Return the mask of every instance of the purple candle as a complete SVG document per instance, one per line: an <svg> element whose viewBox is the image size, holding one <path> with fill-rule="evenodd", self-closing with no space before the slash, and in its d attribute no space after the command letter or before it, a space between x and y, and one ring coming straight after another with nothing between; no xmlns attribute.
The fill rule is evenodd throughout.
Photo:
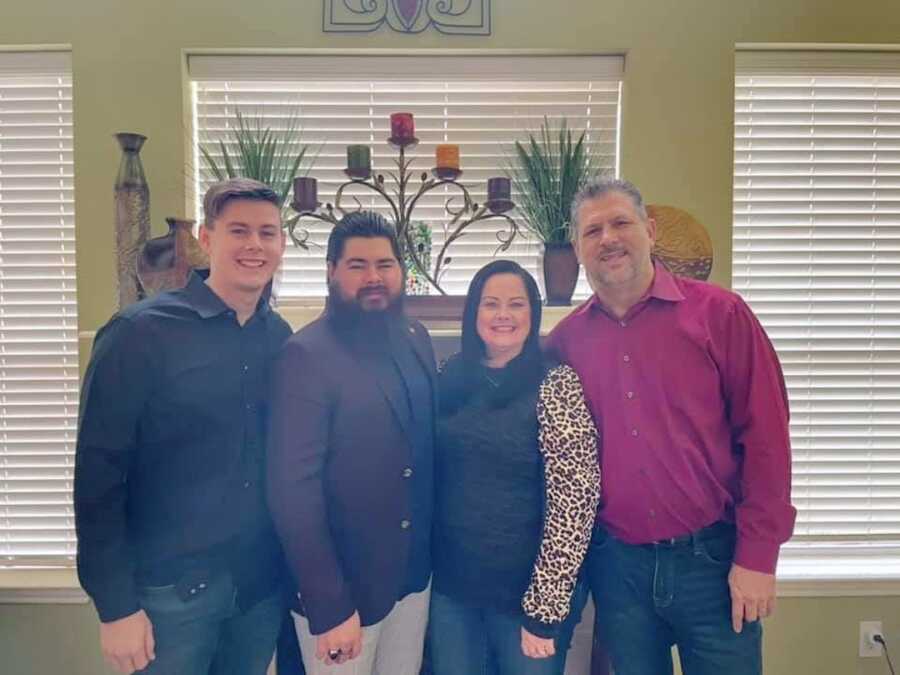
<svg viewBox="0 0 900 675"><path fill-rule="evenodd" d="M317 182L315 178L309 177L295 177L293 184L294 197L292 205L295 210L303 212L311 211L315 211L318 206L317 191Z"/></svg>
<svg viewBox="0 0 900 675"><path fill-rule="evenodd" d="M510 200L511 190L510 179L506 177L494 177L488 179L487 187L488 195L488 201L501 200Z"/></svg>

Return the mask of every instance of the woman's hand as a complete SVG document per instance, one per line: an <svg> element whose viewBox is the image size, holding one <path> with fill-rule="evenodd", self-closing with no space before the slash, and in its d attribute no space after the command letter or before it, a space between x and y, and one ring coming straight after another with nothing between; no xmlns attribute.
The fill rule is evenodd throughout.
<svg viewBox="0 0 900 675"><path fill-rule="evenodd" d="M521 645L523 653L530 658L545 658L553 656L556 652L553 638L547 639L533 635L523 627L521 630Z"/></svg>

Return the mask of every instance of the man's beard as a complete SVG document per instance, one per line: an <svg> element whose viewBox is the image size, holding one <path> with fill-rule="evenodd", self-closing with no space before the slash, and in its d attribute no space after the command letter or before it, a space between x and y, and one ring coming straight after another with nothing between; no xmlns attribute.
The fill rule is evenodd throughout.
<svg viewBox="0 0 900 675"><path fill-rule="evenodd" d="M328 284L327 315L342 337L346 338L358 348L368 351L381 351L389 348L389 338L393 328L401 327L405 320L403 291L395 297L389 297L387 306L383 309L371 310L363 310L359 295L349 301L342 297L336 282L332 281Z"/></svg>

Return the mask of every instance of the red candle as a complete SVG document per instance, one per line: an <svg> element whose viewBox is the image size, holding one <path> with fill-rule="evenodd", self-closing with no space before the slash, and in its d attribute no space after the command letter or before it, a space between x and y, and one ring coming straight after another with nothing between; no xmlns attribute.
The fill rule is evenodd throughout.
<svg viewBox="0 0 900 675"><path fill-rule="evenodd" d="M294 197L292 205L295 210L303 212L316 210L318 206L317 193L317 182L315 178L309 177L295 177L293 184Z"/></svg>
<svg viewBox="0 0 900 675"><path fill-rule="evenodd" d="M391 128L391 139L395 141L401 141L412 140L415 135L415 131L413 117L412 113L402 112L390 114Z"/></svg>

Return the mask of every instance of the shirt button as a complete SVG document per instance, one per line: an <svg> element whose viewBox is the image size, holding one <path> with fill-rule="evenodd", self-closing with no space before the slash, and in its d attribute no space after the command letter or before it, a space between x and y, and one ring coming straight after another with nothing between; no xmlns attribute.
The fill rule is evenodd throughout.
<svg viewBox="0 0 900 675"><path fill-rule="evenodd" d="M637 429L633 429L630 434L634 437L636 437L640 434L639 433Z"/></svg>
<svg viewBox="0 0 900 675"><path fill-rule="evenodd" d="M623 320L624 321L620 321L620 326L624 328L625 327L627 327L627 322Z"/></svg>
<svg viewBox="0 0 900 675"><path fill-rule="evenodd" d="M627 363L628 362L631 360L629 355L627 354L623 356L623 361Z"/></svg>
<svg viewBox="0 0 900 675"><path fill-rule="evenodd" d="M403 470L402 474L404 478L409 478L413 475L413 471L412 469L407 467Z"/></svg>
<svg viewBox="0 0 900 675"><path fill-rule="evenodd" d="M656 514L654 509L650 509L649 512L649 516L652 518L654 518Z"/></svg>
<svg viewBox="0 0 900 675"><path fill-rule="evenodd" d="M242 368L244 372L248 372L249 370L249 366L245 364L244 364Z"/></svg>
<svg viewBox="0 0 900 675"><path fill-rule="evenodd" d="M408 529L412 523L408 520L405 519L401 521L400 525L403 530Z"/></svg>
<svg viewBox="0 0 900 675"><path fill-rule="evenodd" d="M626 397L629 399L633 399L634 397L634 393L633 391L629 391L628 393L627 391Z"/></svg>
<svg viewBox="0 0 900 675"><path fill-rule="evenodd" d="M249 488L251 484L251 482L249 481L245 481L243 485L245 489L246 488Z"/></svg>

